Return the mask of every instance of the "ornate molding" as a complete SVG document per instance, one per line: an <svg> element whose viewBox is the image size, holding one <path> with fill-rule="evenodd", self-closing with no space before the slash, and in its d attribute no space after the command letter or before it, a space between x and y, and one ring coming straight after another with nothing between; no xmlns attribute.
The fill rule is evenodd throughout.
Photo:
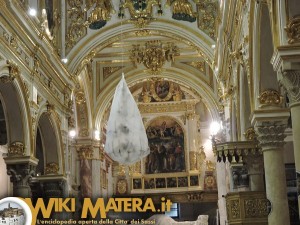
<svg viewBox="0 0 300 225"><path fill-rule="evenodd" d="M170 42L166 43L163 47L163 43L159 40L154 40L152 41L148 41L146 42L144 47L140 47L140 45L135 45L131 46L133 47L130 51L130 59L136 68L137 64L143 63L144 66L148 69L151 74L158 74L161 72L162 68L165 63L165 61L170 61L174 62L175 58L175 56L180 56L179 49L175 44Z"/></svg>
<svg viewBox="0 0 300 225"><path fill-rule="evenodd" d="M270 202L267 200L264 192L248 191L243 192L232 192L227 194L225 198L226 198L226 204L228 219L229 224L254 224L253 220L257 224L268 224L268 218Z"/></svg>
<svg viewBox="0 0 300 225"><path fill-rule="evenodd" d="M6 83L13 82L15 78L19 76L20 72L19 66L14 62L10 60L8 60L6 61L8 66L9 72L9 73L10 74L6 75L0 77L0 82L2 83Z"/></svg>
<svg viewBox="0 0 300 225"><path fill-rule="evenodd" d="M193 101L182 101L164 102L162 103L156 102L145 104L147 103L140 103L139 102L138 107L141 113L153 113L172 112L184 112L194 110L195 104L198 102L191 100Z"/></svg>
<svg viewBox="0 0 300 225"><path fill-rule="evenodd" d="M150 0L146 1L146 0L135 1L125 0L125 2L121 4L120 5L118 14L119 18L123 18L125 15L125 9L128 9L131 17L130 20L134 23L136 27L141 28L143 28L150 23L153 19L152 15L153 13L153 7L156 6L158 7L158 14L162 14L162 10L161 1L159 0Z"/></svg>
<svg viewBox="0 0 300 225"><path fill-rule="evenodd" d="M288 43L291 44L298 42L300 42L300 15L297 15L290 19L290 20L285 28L284 28L286 32L289 39L288 38Z"/></svg>
<svg viewBox="0 0 300 225"><path fill-rule="evenodd" d="M278 124L275 122L263 122L260 126L255 126L255 130L258 136L259 144L262 148L264 151L264 148L268 148L273 147L277 148L279 147L283 147L284 143L284 139L286 136L284 133L286 126L285 124Z"/></svg>
<svg viewBox="0 0 300 225"><path fill-rule="evenodd" d="M258 155L262 154L261 148L258 146L258 142L252 141L241 141L237 142L227 142L215 144L214 148L213 149L214 153L217 157L217 161L219 162L224 161L224 162L228 161L231 163L243 163L245 157L249 155Z"/></svg>
<svg viewBox="0 0 300 225"><path fill-rule="evenodd" d="M257 134L256 134L254 129L253 127L249 127L245 132L244 135L247 141L255 141L257 138Z"/></svg>
<svg viewBox="0 0 300 225"><path fill-rule="evenodd" d="M198 19L198 28L204 32L213 39L215 40L216 38L216 23L218 12L218 5L216 1L199 1L198 5L197 3Z"/></svg>
<svg viewBox="0 0 300 225"><path fill-rule="evenodd" d="M283 84L286 89L287 90L290 102L293 103L300 102L300 71L293 70L283 71L281 83Z"/></svg>
<svg viewBox="0 0 300 225"><path fill-rule="evenodd" d="M59 170L59 165L57 163L53 162L51 163L47 163L45 169L45 173L46 175L53 174L58 174Z"/></svg>
<svg viewBox="0 0 300 225"><path fill-rule="evenodd" d="M25 148L23 143L21 142L16 141L16 142L11 143L8 148L8 155L11 156L15 156L20 157L25 156Z"/></svg>
<svg viewBox="0 0 300 225"><path fill-rule="evenodd" d="M269 213L268 210L269 201L266 199L261 199L255 198L257 199L245 199L245 217L248 218L256 218L267 217Z"/></svg>
<svg viewBox="0 0 300 225"><path fill-rule="evenodd" d="M190 166L190 170L195 170L199 169L197 167L197 152L195 151L189 151L189 156Z"/></svg>
<svg viewBox="0 0 300 225"><path fill-rule="evenodd" d="M92 159L93 157L93 147L91 146L81 146L81 148L80 146L78 150L77 148L78 158L82 160L83 159Z"/></svg>
<svg viewBox="0 0 300 225"><path fill-rule="evenodd" d="M283 102L283 98L279 93L278 91L269 89L270 90L266 90L261 93L258 98L259 99L260 107L275 106L281 107L279 106L281 106Z"/></svg>

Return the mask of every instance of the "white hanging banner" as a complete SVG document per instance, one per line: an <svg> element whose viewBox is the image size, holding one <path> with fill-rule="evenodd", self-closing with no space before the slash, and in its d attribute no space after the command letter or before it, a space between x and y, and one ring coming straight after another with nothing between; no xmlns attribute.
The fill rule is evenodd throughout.
<svg viewBox="0 0 300 225"><path fill-rule="evenodd" d="M116 88L112 104L109 118L107 126L106 141L105 146L105 150L110 157L121 164L131 164L141 160L143 157L147 156L150 152L148 144L148 141L145 129L139 110L135 101L127 85L123 73L122 78Z"/></svg>

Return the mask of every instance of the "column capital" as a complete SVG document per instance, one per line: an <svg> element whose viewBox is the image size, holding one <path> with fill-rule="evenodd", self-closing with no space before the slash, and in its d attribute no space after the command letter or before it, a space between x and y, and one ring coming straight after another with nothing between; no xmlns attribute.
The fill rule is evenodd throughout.
<svg viewBox="0 0 300 225"><path fill-rule="evenodd" d="M251 121L258 136L258 140L263 151L269 149L276 149L282 147L284 144L284 139L286 136L284 133L286 128L288 119L290 114L288 109L278 109L273 111L265 110L258 110L253 113Z"/></svg>
<svg viewBox="0 0 300 225"><path fill-rule="evenodd" d="M281 124L274 122L266 122L261 125L255 127L256 131L258 135L258 139L262 148L262 150L266 150L266 148L274 148L283 147L284 143L284 140L286 136L284 132L286 128L286 124Z"/></svg>
<svg viewBox="0 0 300 225"><path fill-rule="evenodd" d="M288 93L289 99L291 103L291 104L300 102L300 69L298 70L286 70L282 72L279 76L279 80L281 84L285 87Z"/></svg>

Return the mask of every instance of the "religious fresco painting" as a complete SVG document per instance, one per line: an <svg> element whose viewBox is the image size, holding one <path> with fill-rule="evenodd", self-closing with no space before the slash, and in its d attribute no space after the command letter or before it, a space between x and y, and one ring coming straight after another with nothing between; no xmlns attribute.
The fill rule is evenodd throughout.
<svg viewBox="0 0 300 225"><path fill-rule="evenodd" d="M169 173L179 172L183 172L186 170L185 163L184 135L182 127L172 118L162 117L164 118L158 118L150 123L146 130L150 149L150 153L147 157L145 167L146 174Z"/></svg>

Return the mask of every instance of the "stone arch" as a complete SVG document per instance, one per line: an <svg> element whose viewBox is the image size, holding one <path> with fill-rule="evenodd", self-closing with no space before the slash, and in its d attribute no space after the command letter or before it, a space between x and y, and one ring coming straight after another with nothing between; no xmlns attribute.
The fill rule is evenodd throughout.
<svg viewBox="0 0 300 225"><path fill-rule="evenodd" d="M49 110L47 111L42 111L37 119L37 123L35 139L35 153L34 151L36 157L42 157L39 163L40 164L37 168L41 174L64 174L63 154L62 139L60 129L57 123L57 117L55 110Z"/></svg>
<svg viewBox="0 0 300 225"><path fill-rule="evenodd" d="M122 26L122 35L118 28L112 29L108 27L101 29L101 38L99 38L99 33L97 32L85 39L81 40L80 44L71 50L67 57L70 59L70 63L69 67L72 72L78 74L82 69L82 63L85 64L92 53L96 53L107 45L113 42L118 41L121 39L126 39L128 35L130 35L138 29L130 24L122 24L120 23L114 26L118 27ZM201 54L205 60L206 60L211 64L213 61L213 50L211 49L211 45L214 44L213 40L209 38L202 32L197 31L193 30L188 27L184 27L183 29L178 29L177 24L169 21L159 20L160 21L155 21L150 24L147 29L155 32L168 34L174 38L176 37L182 41L185 41L194 47L198 47Z"/></svg>
<svg viewBox="0 0 300 225"><path fill-rule="evenodd" d="M26 93L23 82L20 77L20 71L18 66L14 63L10 61L5 62L7 63L0 63L0 92L3 106L7 123L6 122L7 132L7 139L8 147L16 143L21 142L24 147L24 155L32 155L32 143L31 134L32 134L30 117L30 111Z"/></svg>
<svg viewBox="0 0 300 225"><path fill-rule="evenodd" d="M204 103L210 111L213 120L219 120L218 105L216 96L214 92L209 88L207 84L200 79L195 82L191 77L191 75L187 77L183 75L183 71L179 70L179 71L170 70L164 72L163 77L172 81L181 83L189 87L196 92L205 99ZM115 78L108 86L106 90L102 92L101 98L97 98L102 100L97 102L97 108L98 110L95 115L96 115L95 120L95 124L101 124L101 121L103 114L110 103L114 93L116 85L118 81L117 77L121 74L115 74ZM128 85L129 86L138 82L142 79L140 75L141 71L135 72L132 71L125 74L125 78Z"/></svg>

